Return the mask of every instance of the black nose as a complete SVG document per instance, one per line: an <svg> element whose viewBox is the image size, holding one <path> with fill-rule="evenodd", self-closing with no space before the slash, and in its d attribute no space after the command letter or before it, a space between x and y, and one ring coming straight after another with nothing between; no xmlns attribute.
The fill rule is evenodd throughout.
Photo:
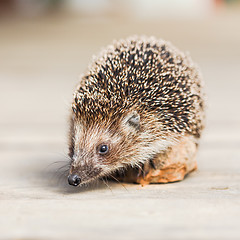
<svg viewBox="0 0 240 240"><path fill-rule="evenodd" d="M75 174L70 174L68 177L68 182L70 185L77 186L81 183L81 180L79 176Z"/></svg>

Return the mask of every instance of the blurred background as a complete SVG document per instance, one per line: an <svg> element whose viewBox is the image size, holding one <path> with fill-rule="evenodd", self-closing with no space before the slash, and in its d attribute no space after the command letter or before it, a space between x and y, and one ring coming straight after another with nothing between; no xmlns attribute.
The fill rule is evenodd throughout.
<svg viewBox="0 0 240 240"><path fill-rule="evenodd" d="M219 181L228 182L223 176L239 176L240 170L240 114L239 110L240 94L240 1L234 0L93 0L0 0L0 159L1 169L0 175L1 199L31 199L56 198L56 192L42 190L47 188L47 184L43 184L43 177L39 172L54 161L65 160L64 154L67 154L67 144L68 116L73 93L80 73L84 72L93 55L98 53L105 46L111 43L115 39L124 38L130 35L139 34L150 35L170 41L182 51L189 52L193 59L201 68L205 82L208 98L207 127L202 140L198 160L200 174L207 178L220 174ZM3 236L12 231L12 225L20 231L19 222L6 212L4 222L9 219L9 225L5 228ZM31 225L31 218L25 217L23 222ZM62 218L62 228L57 228L59 232L67 226ZM22 216L18 210L14 210L12 215ZM38 226L32 226L32 230L37 230ZM50 176L45 176L46 182ZM204 189L201 193L208 193ZM204 217L200 223L204 224ZM15 236L29 236L25 234ZM216 222L221 219L217 217ZM32 212L31 208L27 209Z"/></svg>
<svg viewBox="0 0 240 240"><path fill-rule="evenodd" d="M42 145L59 151L58 144L63 144L66 139L67 116L74 88L78 81L78 77L86 68L93 54L97 54L101 48L111 43L113 39L123 38L135 34L153 35L171 42L180 49L184 51L189 51L194 61L198 63L203 73L209 98L208 121L209 130L208 137L214 134L221 136L230 134L228 128L239 131L239 125L238 102L240 50L240 1L235 0L174 0L170 1L164 0L40 0L0 0L0 94L1 114L0 123L1 128L0 145L2 149L9 148L29 147L38 148Z"/></svg>

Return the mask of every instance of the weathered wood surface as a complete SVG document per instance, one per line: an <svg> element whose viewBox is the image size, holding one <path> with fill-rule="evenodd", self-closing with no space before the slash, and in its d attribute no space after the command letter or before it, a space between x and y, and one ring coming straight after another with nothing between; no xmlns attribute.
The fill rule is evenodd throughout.
<svg viewBox="0 0 240 240"><path fill-rule="evenodd" d="M240 118L239 105L240 47L239 17L224 16L206 21L186 22L167 22L132 24L124 22L88 22L77 19L35 21L22 23L11 22L2 22L0 28L0 102L1 106L0 133L0 239L154 239L240 239ZM170 40L181 49L190 51L192 56L200 65L206 82L209 102L207 126L197 158L198 162L198 171L191 174L184 181L171 184L161 184L144 186L129 184L108 183L109 187L102 184L90 189L81 189L68 186L59 168L66 162L67 124L68 107L78 75L87 65L92 55L114 38L124 37L133 33L151 34Z"/></svg>

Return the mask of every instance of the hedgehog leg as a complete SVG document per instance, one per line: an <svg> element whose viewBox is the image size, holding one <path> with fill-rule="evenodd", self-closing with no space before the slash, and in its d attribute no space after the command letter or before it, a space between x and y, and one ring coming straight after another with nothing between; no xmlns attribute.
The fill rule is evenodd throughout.
<svg viewBox="0 0 240 240"><path fill-rule="evenodd" d="M189 173L193 171L197 168L196 159L197 146L197 142L195 138L191 136L184 136L179 142L162 153L157 154L153 159L151 159L144 164L143 164L141 168L130 168L126 170L125 174L118 179L125 182L133 182L138 183L142 185L153 183L165 183L179 181L183 179Z"/></svg>
<svg viewBox="0 0 240 240"><path fill-rule="evenodd" d="M143 185L151 183L165 183L179 181L183 179L189 173L197 169L196 154L198 146L197 142L195 138L191 136L186 136L180 140L177 144L169 148L164 152L157 155L151 161L147 162L148 167L143 167L147 169L147 173L143 174L136 178L136 182ZM152 162L154 165L154 167L151 166Z"/></svg>

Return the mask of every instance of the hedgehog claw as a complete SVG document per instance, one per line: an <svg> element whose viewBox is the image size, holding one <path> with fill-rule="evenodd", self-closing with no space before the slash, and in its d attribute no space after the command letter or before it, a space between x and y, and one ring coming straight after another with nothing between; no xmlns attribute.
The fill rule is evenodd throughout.
<svg viewBox="0 0 240 240"><path fill-rule="evenodd" d="M155 170L157 169L157 168L152 158L149 162L151 167Z"/></svg>

